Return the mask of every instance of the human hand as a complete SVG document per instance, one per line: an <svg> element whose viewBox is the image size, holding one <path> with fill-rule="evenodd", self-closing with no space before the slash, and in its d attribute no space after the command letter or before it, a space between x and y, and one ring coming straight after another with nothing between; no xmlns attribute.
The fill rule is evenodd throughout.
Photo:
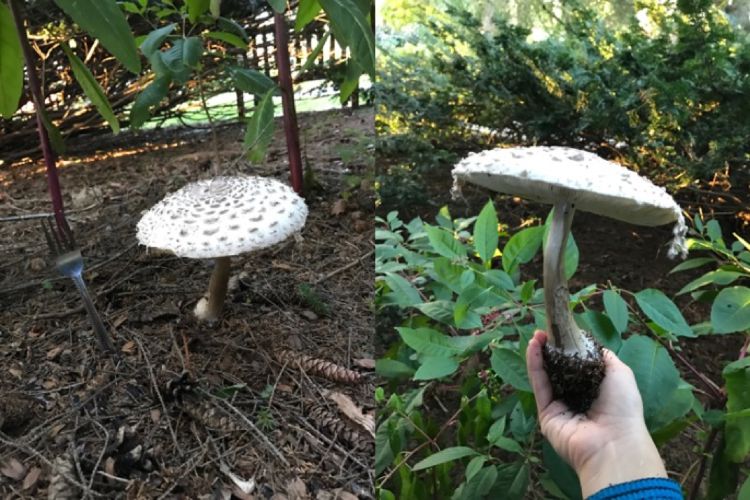
<svg viewBox="0 0 750 500"><path fill-rule="evenodd" d="M527 347L527 368L536 401L541 431L559 455L573 467L581 482L582 493L585 498L610 485L650 477L667 477L663 463L645 425L642 401L632 370L607 349L602 350L605 364L605 377L600 387L599 396L585 414L575 414L561 401L553 399L549 378L543 366L542 348L548 338L545 332L537 331Z"/></svg>

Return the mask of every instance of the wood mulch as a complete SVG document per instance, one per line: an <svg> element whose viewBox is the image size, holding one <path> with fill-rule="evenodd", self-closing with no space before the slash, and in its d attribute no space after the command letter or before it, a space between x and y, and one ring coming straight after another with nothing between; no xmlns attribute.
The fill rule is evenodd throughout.
<svg viewBox="0 0 750 500"><path fill-rule="evenodd" d="M372 324L373 266L371 167L372 109L300 115L305 162L315 173L306 196L311 213L300 238L232 259L232 286L222 320L214 326L197 323L191 309L207 287L212 263L155 254L136 244L135 227L142 211L188 182L211 176L212 150L209 130L150 131L116 137L79 137L72 140L59 172L71 224L84 253L87 284L123 358L116 363L100 353L74 285L51 268L38 216L50 210L43 165L33 160L3 166L0 170L0 492L2 498L208 498L373 498L371 467L374 449L371 425L373 380ZM260 166L250 166L242 157L242 127L225 125L219 132L220 173L271 176L287 182L289 168L280 121L267 160Z"/></svg>

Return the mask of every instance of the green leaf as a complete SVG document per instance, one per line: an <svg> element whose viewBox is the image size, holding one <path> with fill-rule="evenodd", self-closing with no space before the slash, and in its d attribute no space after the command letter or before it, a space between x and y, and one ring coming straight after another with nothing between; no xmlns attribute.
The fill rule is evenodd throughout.
<svg viewBox="0 0 750 500"><path fill-rule="evenodd" d="M578 267L579 261L579 250L575 240L572 234L569 235L566 241L566 246L563 263L565 276L569 280L575 273Z"/></svg>
<svg viewBox="0 0 750 500"><path fill-rule="evenodd" d="M725 451L728 447L728 436L722 434L720 440L718 448L714 452L708 479L708 490L704 500L724 500L730 497L735 492L739 478L739 465L730 461Z"/></svg>
<svg viewBox="0 0 750 500"><path fill-rule="evenodd" d="M496 439L503 436L505 431L506 423L506 417L504 416L495 421L490 427L487 433L486 439L491 443Z"/></svg>
<svg viewBox="0 0 750 500"><path fill-rule="evenodd" d="M392 292L384 296L386 303L407 307L413 306L422 303L422 299L417 289L407 280L399 274L391 273L385 273L383 278Z"/></svg>
<svg viewBox="0 0 750 500"><path fill-rule="evenodd" d="M481 498L486 498L497 478L497 468L493 465L489 465L475 472L470 479L468 476L468 465L467 468L467 481L460 489L460 495L457 500L473 500ZM476 457L469 463L471 464L478 460L487 458L486 457ZM454 496L454 500L457 498Z"/></svg>
<svg viewBox="0 0 750 500"><path fill-rule="evenodd" d="M743 273L718 269L709 272L692 281L679 290L676 295L680 295L686 293L691 292L697 289L710 284L723 285L727 285L733 282L738 278L744 275Z"/></svg>
<svg viewBox="0 0 750 500"><path fill-rule="evenodd" d="M526 491L529 483L529 467L527 462L515 462L508 464L497 465L498 477L489 496L491 498L501 498L504 500L522 500L525 496Z"/></svg>
<svg viewBox="0 0 750 500"><path fill-rule="evenodd" d="M221 0L210 0L209 11L211 15L216 20L219 16L220 18L221 4Z"/></svg>
<svg viewBox="0 0 750 500"><path fill-rule="evenodd" d="M431 380L445 377L454 373L458 369L459 364L455 359L442 357L427 356L420 359L421 365L414 375L414 380Z"/></svg>
<svg viewBox="0 0 750 500"><path fill-rule="evenodd" d="M695 258L686 260L681 263L673 268L669 273L679 272L696 268L716 261L713 258L703 257L701 258Z"/></svg>
<svg viewBox="0 0 750 500"><path fill-rule="evenodd" d="M412 467L412 471L417 471L427 469L441 464L458 460L466 457L479 455L480 454L471 448L462 446L458 446L444 449L420 461Z"/></svg>
<svg viewBox="0 0 750 500"><path fill-rule="evenodd" d="M129 13L136 14L141 14L142 12L142 8L137 5L133 3L125 1L120 4L123 9L124 10Z"/></svg>
<svg viewBox="0 0 750 500"><path fill-rule="evenodd" d="M662 292L656 289L645 289L635 294L636 301L646 316L656 323L660 327L679 336L694 337L696 336L684 318L675 304Z"/></svg>
<svg viewBox="0 0 750 500"><path fill-rule="evenodd" d="M748 477L743 484L739 491L738 498L738 500L750 500L750 477Z"/></svg>
<svg viewBox="0 0 750 500"><path fill-rule="evenodd" d="M475 223L473 236L475 249L481 259L488 268L498 246L498 220L496 211L494 205L490 199L483 208L478 217Z"/></svg>
<svg viewBox="0 0 750 500"><path fill-rule="evenodd" d="M375 372L382 377L394 379L405 378L410 378L414 375L414 371L411 367L400 361L384 358L376 360Z"/></svg>
<svg viewBox="0 0 750 500"><path fill-rule="evenodd" d="M462 354L462 349L451 342L451 338L436 330L424 327L415 329L404 327L398 327L397 329L404 343L420 354L427 356L434 357L450 358Z"/></svg>
<svg viewBox="0 0 750 500"><path fill-rule="evenodd" d="M339 90L340 94L340 101L343 105L358 88L359 84L359 74L355 77L348 77L343 80L340 84ZM354 66L347 62L347 67L350 68ZM347 71L349 73L351 72Z"/></svg>
<svg viewBox="0 0 750 500"><path fill-rule="evenodd" d="M544 230L544 226L536 226L524 229L513 235L503 249L502 256L502 264L503 268L507 273L511 273L513 269L519 265L527 263L533 259L541 247Z"/></svg>
<svg viewBox="0 0 750 500"><path fill-rule="evenodd" d="M465 476L468 481L472 479L480 470L487 461L487 457L483 456L478 456L471 459L465 470Z"/></svg>
<svg viewBox="0 0 750 500"><path fill-rule="evenodd" d="M193 24L195 24L199 17L205 13L209 10L209 0L184 0L187 6L188 16L189 21Z"/></svg>
<svg viewBox="0 0 750 500"><path fill-rule="evenodd" d="M665 349L648 337L640 335L633 335L623 342L622 348L618 351L618 357L632 369L635 375L637 384L642 397L644 408L644 416L649 430L656 430L675 419L680 417L688 410L682 408L680 401L674 399L675 393L679 391L681 381L680 376L672 360Z"/></svg>
<svg viewBox="0 0 750 500"><path fill-rule="evenodd" d="M590 331L593 336L605 347L611 350L616 351L621 347L622 341L620 334L613 325L611 319L607 316L594 310L587 310L580 315L588 328L583 328Z"/></svg>
<svg viewBox="0 0 750 500"><path fill-rule="evenodd" d="M627 303L624 300L619 293L613 290L605 290L603 294L603 301L606 313L618 333L624 333L626 330L629 318Z"/></svg>
<svg viewBox="0 0 750 500"><path fill-rule="evenodd" d="M195 36L184 38L182 49L182 63L191 68L195 68L200 60L203 50L203 43L200 37Z"/></svg>
<svg viewBox="0 0 750 500"><path fill-rule="evenodd" d="M136 74L140 73L141 67L140 60L138 56L134 38L124 14L117 4L115 0L55 0L55 3L83 29L94 37L130 71Z"/></svg>
<svg viewBox="0 0 750 500"><path fill-rule="evenodd" d="M525 361L517 351L503 347L499 347L492 350L491 361L491 365L494 372L505 382L509 384L517 390L531 392L531 386L528 379Z"/></svg>
<svg viewBox="0 0 750 500"><path fill-rule="evenodd" d="M244 50L248 50L248 44L242 38L235 34L222 31L210 31L203 34L206 38L222 41L227 43L233 46Z"/></svg>
<svg viewBox="0 0 750 500"><path fill-rule="evenodd" d="M683 431L691 422L689 418L681 418L671 422L651 433L652 438L657 447L660 448Z"/></svg>
<svg viewBox="0 0 750 500"><path fill-rule="evenodd" d="M533 296L535 291L535 287L537 280L529 280L524 282L519 292L519 298L523 304L527 304Z"/></svg>
<svg viewBox="0 0 750 500"><path fill-rule="evenodd" d="M328 40L330 36L330 32L326 32L320 39L313 50L308 56L299 73L303 74L309 70L315 63L315 62L320 55Z"/></svg>
<svg viewBox="0 0 750 500"><path fill-rule="evenodd" d="M273 138L274 130L274 108L273 99L274 89L267 92L261 99L248 123L247 129L244 138L244 146L247 151L247 158L252 163L259 163L265 158L268 146Z"/></svg>
<svg viewBox="0 0 750 500"><path fill-rule="evenodd" d="M715 333L731 333L750 329L750 288L742 286L736 286L723 289L717 296L712 306L711 313L711 322Z"/></svg>
<svg viewBox="0 0 750 500"><path fill-rule="evenodd" d="M322 9L319 0L300 0L295 23L295 31L299 32L308 24L315 19L315 18Z"/></svg>
<svg viewBox="0 0 750 500"><path fill-rule="evenodd" d="M523 449L520 444L516 441L510 438L503 436L499 436L494 439L490 444L497 447L510 452L514 453L523 454Z"/></svg>
<svg viewBox="0 0 750 500"><path fill-rule="evenodd" d="M709 237L711 241L715 243L719 243L724 246L722 231L718 221L712 219L706 223L706 230Z"/></svg>
<svg viewBox="0 0 750 500"><path fill-rule="evenodd" d="M236 35L242 38L245 42L249 42L249 38L246 31L242 25L231 19L219 16L217 20L217 24L218 28L222 31L231 33Z"/></svg>
<svg viewBox="0 0 750 500"><path fill-rule="evenodd" d="M551 478L561 491L571 500L582 500L581 488L579 480L573 468L559 456L546 439L542 443L542 454L544 466L549 473Z"/></svg>
<svg viewBox="0 0 750 500"><path fill-rule="evenodd" d="M376 445L375 462L375 468L376 474L378 474L387 468L393 461L395 455L390 443L390 435L392 428L392 423L393 419L389 418L380 424L376 431L375 441Z"/></svg>
<svg viewBox="0 0 750 500"><path fill-rule="evenodd" d="M166 96L169 89L170 82L170 78L166 76L162 76L157 78L146 87L136 98L130 112L130 126L136 128L142 126L150 116L150 108L159 104Z"/></svg>
<svg viewBox="0 0 750 500"><path fill-rule="evenodd" d="M17 109L23 89L23 72L24 66L23 55L11 11L4 3L0 2L0 76L0 116L10 119Z"/></svg>
<svg viewBox="0 0 750 500"><path fill-rule="evenodd" d="M489 284L501 290L511 291L515 290L516 286L513 281L511 277L505 272L500 270L494 269L486 271L481 275L487 280Z"/></svg>
<svg viewBox="0 0 750 500"><path fill-rule="evenodd" d="M49 140L54 151L59 154L63 154L65 152L66 148L62 135L59 129L51 120L47 112L46 108L42 107L39 110L42 122L48 134Z"/></svg>
<svg viewBox="0 0 750 500"><path fill-rule="evenodd" d="M262 72L255 70L238 67L230 67L229 72L234 81L236 87L241 90L257 96L261 96L266 94L271 91L276 92L278 89L274 81Z"/></svg>
<svg viewBox="0 0 750 500"><path fill-rule="evenodd" d="M569 232L566 242L566 246L563 258L563 264L564 274L566 279L571 279L577 269L579 262L579 250L573 234ZM552 210L545 221L542 245L546 245L549 230L554 210Z"/></svg>
<svg viewBox="0 0 750 500"><path fill-rule="evenodd" d="M367 13L363 12L355 0L319 0L337 34L339 43L350 48L354 60L371 78L375 79L375 45L372 29L367 17Z"/></svg>
<svg viewBox="0 0 750 500"><path fill-rule="evenodd" d="M155 53L159 51L163 43L174 30L178 26L174 23L168 25L150 32L140 45L140 50L149 60Z"/></svg>
<svg viewBox="0 0 750 500"><path fill-rule="evenodd" d="M452 259L466 259L466 250L462 244L454 238L453 234L441 228L429 225L425 225L425 230L429 240L435 252L445 257Z"/></svg>
<svg viewBox="0 0 750 500"><path fill-rule="evenodd" d="M750 358L745 357L726 366L722 373L726 383L727 399L726 407L728 414L734 414L750 408ZM747 459L750 452L750 416L734 416L727 419L725 429L727 441L725 450L727 459L738 464Z"/></svg>
<svg viewBox="0 0 750 500"><path fill-rule="evenodd" d="M442 323L453 326L454 324L454 314L453 312L456 306L451 300L434 300L423 304L418 304L414 306L423 314L429 318L433 319Z"/></svg>
<svg viewBox="0 0 750 500"><path fill-rule="evenodd" d="M285 12L287 4L286 5L286 0L268 0L268 2L274 10L274 11L278 13L282 13Z"/></svg>
<svg viewBox="0 0 750 500"><path fill-rule="evenodd" d="M171 47L164 51L158 51L153 53L149 60L157 74L161 76L170 76L180 83L184 83L188 81L192 75L192 71L197 65L202 54L202 40L198 37L190 37L176 39Z"/></svg>
<svg viewBox="0 0 750 500"><path fill-rule="evenodd" d="M67 44L63 43L61 46L69 61L74 75L85 94L95 106L100 114L108 123L115 134L119 133L120 128L118 120L113 111L104 91L89 70L79 58L73 52Z"/></svg>

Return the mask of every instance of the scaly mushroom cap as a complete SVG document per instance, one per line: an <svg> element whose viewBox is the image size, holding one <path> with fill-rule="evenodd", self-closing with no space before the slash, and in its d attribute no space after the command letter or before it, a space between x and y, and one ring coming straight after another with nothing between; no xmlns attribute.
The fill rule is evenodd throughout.
<svg viewBox="0 0 750 500"><path fill-rule="evenodd" d="M194 182L167 196L144 214L137 226L137 238L141 244L173 252L176 256L192 258L211 258L232 256L267 247L282 241L303 227L308 213L304 200L285 184L273 179L258 177L218 177Z"/></svg>
<svg viewBox="0 0 750 500"><path fill-rule="evenodd" d="M687 229L680 207L664 188L656 186L647 179L620 165L606 160L590 152L566 147L518 147L488 150L472 154L460 161L452 170L456 189L464 182L476 184L495 191L519 196L535 201L553 204L564 199L572 201L577 209L644 226L655 226L677 221L674 231L675 237L670 248L670 256L686 253L684 238Z"/></svg>

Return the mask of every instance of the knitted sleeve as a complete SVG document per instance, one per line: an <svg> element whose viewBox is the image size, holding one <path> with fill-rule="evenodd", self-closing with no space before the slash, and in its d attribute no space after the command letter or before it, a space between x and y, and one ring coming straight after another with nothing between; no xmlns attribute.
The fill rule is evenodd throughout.
<svg viewBox="0 0 750 500"><path fill-rule="evenodd" d="M612 485L599 491L586 500L590 500L683 500L683 495L680 487L678 483L670 479L662 478L646 478L619 484Z"/></svg>

